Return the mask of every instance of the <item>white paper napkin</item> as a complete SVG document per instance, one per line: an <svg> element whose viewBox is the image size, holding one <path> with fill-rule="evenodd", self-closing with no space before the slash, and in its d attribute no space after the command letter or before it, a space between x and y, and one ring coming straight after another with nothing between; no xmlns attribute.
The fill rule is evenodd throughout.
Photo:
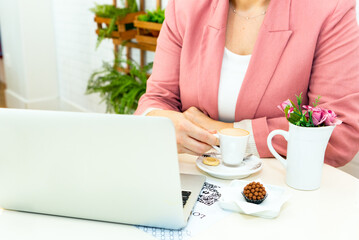
<svg viewBox="0 0 359 240"><path fill-rule="evenodd" d="M227 210L260 217L267 218L274 218L278 216L280 212L281 207L291 196L286 192L285 188L277 186L265 184L259 179L255 182L261 182L266 189L267 194L267 198L260 204L256 204L247 202L243 197L242 192L244 188L250 181L237 180L233 180L227 187L223 189L223 193L221 199L219 200L219 204L223 209Z"/></svg>

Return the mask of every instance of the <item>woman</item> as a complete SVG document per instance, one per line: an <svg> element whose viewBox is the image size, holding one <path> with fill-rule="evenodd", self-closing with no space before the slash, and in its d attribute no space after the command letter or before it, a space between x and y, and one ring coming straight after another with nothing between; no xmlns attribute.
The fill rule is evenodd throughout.
<svg viewBox="0 0 359 240"><path fill-rule="evenodd" d="M262 157L273 157L265 144L269 132L275 129L288 129L288 123L283 113L276 108L278 104L302 92L304 97L303 104L312 103L317 96L321 95L320 106L333 110L344 123L335 128L327 149L325 162L336 167L344 165L351 160L359 148L359 29L357 25L355 11L355 0L201 0L170 0L166 9L166 18L159 37L154 63L153 73L148 81L147 92L141 98L136 114L169 117L174 123L177 135L178 151L198 155L210 149L210 145L216 143L216 138L210 133L225 127L238 127L246 129L253 133L249 143L249 151L257 153ZM272 142L279 153L286 155L286 142L279 137Z"/></svg>

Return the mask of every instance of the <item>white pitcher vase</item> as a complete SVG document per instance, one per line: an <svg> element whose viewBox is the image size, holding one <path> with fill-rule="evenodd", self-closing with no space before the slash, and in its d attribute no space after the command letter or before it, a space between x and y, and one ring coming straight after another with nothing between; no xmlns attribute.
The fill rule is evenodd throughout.
<svg viewBox="0 0 359 240"><path fill-rule="evenodd" d="M277 159L283 164L286 169L286 183L291 187L301 190L314 190L320 187L324 157L327 145L335 126L311 127L303 127L294 125L289 122L289 131L279 130L274 130L268 135L267 144L270 151L274 156ZM272 145L272 138L276 135L281 135L288 141L287 150L287 159L285 159L276 152Z"/></svg>

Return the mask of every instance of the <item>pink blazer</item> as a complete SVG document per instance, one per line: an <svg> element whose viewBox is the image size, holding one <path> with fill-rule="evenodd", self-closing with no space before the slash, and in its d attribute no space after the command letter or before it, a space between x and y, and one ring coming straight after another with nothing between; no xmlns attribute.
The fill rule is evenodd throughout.
<svg viewBox="0 0 359 240"><path fill-rule="evenodd" d="M248 69L239 94L236 107L235 120L251 119L256 146L261 157L272 157L266 144L266 139L270 131L277 129L288 129L288 123L283 114L276 106L288 98L295 100L295 95L303 92L304 104L312 103L318 94L322 96L320 106L336 111L343 124L335 128L327 149L325 162L336 167L344 165L351 160L359 148L359 29L356 21L355 0L271 0L254 48ZM147 91L140 100L136 114L140 114L146 109L152 107L170 110L183 111L194 105L213 119L218 119L218 89L225 42L226 23L229 4L229 0L170 0L166 9L166 18L159 37L155 56L153 72L147 83ZM286 155L286 141L279 137L274 139L274 146L280 154Z"/></svg>

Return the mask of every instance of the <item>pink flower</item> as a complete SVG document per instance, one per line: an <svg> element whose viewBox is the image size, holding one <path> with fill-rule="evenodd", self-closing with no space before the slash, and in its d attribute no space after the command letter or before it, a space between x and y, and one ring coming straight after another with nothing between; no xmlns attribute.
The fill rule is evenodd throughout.
<svg viewBox="0 0 359 240"><path fill-rule="evenodd" d="M303 105L302 108L303 109L305 110L302 110L303 115L305 112L305 116L308 120L309 116L309 111L312 111L313 109L314 108L308 105Z"/></svg>
<svg viewBox="0 0 359 240"><path fill-rule="evenodd" d="M276 107L278 107L283 113L285 109L287 106L293 107L292 106L292 105L289 99L286 100Z"/></svg>
<svg viewBox="0 0 359 240"><path fill-rule="evenodd" d="M317 126L323 123L327 118L327 114L325 109L322 109L318 107L314 107L313 109L311 106L311 110L308 111L312 111L312 120L314 125Z"/></svg>
<svg viewBox="0 0 359 240"><path fill-rule="evenodd" d="M326 126L339 125L343 122L342 121L338 119L337 120L337 116L334 111L330 110L328 110L324 109L326 117L325 121L324 121Z"/></svg>
<svg viewBox="0 0 359 240"><path fill-rule="evenodd" d="M304 109L308 111L312 111L313 107L308 105L304 105L303 104L302 109Z"/></svg>
<svg viewBox="0 0 359 240"><path fill-rule="evenodd" d="M290 114L294 112L294 108L292 107L291 106L288 110L287 117L288 120L290 118Z"/></svg>

